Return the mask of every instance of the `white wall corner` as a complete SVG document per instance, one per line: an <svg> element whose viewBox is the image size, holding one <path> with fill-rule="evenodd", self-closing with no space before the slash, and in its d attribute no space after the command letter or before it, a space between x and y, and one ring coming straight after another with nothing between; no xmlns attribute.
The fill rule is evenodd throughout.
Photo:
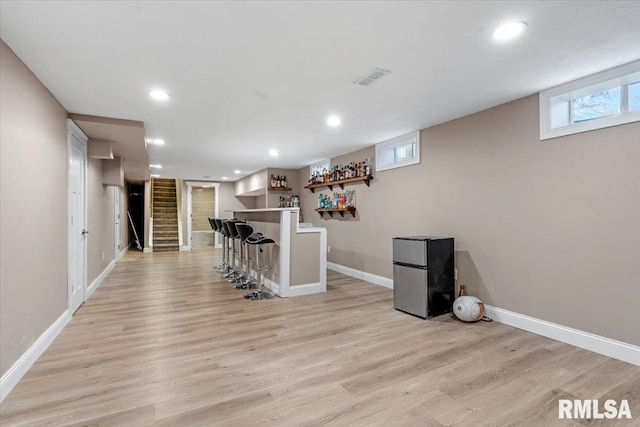
<svg viewBox="0 0 640 427"><path fill-rule="evenodd" d="M71 313L66 309L62 314L33 344L11 367L0 379L0 402L2 402L15 386L28 371L37 360L46 350L54 340L71 320Z"/></svg>
<svg viewBox="0 0 640 427"><path fill-rule="evenodd" d="M393 279L388 278L381 276L376 275L341 265L331 262L327 262L327 268L334 271L365 281L388 288L393 290Z"/></svg>
<svg viewBox="0 0 640 427"><path fill-rule="evenodd" d="M559 341L619 360L638 366L640 366L640 347L618 341L586 332L538 319L492 306L485 305L485 314L489 317L498 322Z"/></svg>

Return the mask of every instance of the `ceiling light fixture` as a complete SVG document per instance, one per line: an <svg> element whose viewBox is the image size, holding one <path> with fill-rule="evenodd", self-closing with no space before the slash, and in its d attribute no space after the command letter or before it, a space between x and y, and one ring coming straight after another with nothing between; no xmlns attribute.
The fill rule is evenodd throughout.
<svg viewBox="0 0 640 427"><path fill-rule="evenodd" d="M341 123L341 118L335 115L332 115L328 117L326 121L327 125L331 126L332 127L336 127L340 125Z"/></svg>
<svg viewBox="0 0 640 427"><path fill-rule="evenodd" d="M493 39L500 41L504 41L512 39L519 35L527 28L527 24L523 22L510 22L512 23L507 23L500 26L493 32Z"/></svg>
<svg viewBox="0 0 640 427"><path fill-rule="evenodd" d="M239 170L234 170L235 175L236 174L240 174L242 172Z"/></svg>
<svg viewBox="0 0 640 427"><path fill-rule="evenodd" d="M161 169L162 167L162 165L158 164L150 164L149 167L152 168L156 168Z"/></svg>
<svg viewBox="0 0 640 427"><path fill-rule="evenodd" d="M149 92L149 96L154 99L160 101L164 101L169 100L171 96L165 91L161 90L152 90Z"/></svg>
<svg viewBox="0 0 640 427"><path fill-rule="evenodd" d="M274 149L272 149L269 151L269 155L273 157L275 157L279 155L279 151Z"/></svg>

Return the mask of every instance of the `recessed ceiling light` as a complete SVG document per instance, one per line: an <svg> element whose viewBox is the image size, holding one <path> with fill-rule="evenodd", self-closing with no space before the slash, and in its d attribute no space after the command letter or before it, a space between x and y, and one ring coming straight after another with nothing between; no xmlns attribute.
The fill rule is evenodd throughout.
<svg viewBox="0 0 640 427"><path fill-rule="evenodd" d="M162 90L153 90L149 92L149 96L155 100L164 101L168 100L171 96L166 92Z"/></svg>
<svg viewBox="0 0 640 427"><path fill-rule="evenodd" d="M327 125L331 126L332 127L336 127L340 125L341 123L341 118L335 115L332 115L328 117L326 121Z"/></svg>
<svg viewBox="0 0 640 427"><path fill-rule="evenodd" d="M160 175L158 174L151 174L150 176L154 178L160 177Z"/></svg>
<svg viewBox="0 0 640 427"><path fill-rule="evenodd" d="M527 28L527 24L523 22L510 22L512 23L507 23L500 26L493 32L493 38L500 41L504 41L512 39L516 37L520 34Z"/></svg>
<svg viewBox="0 0 640 427"><path fill-rule="evenodd" d="M222 177L223 180L227 180L228 178L225 176Z"/></svg>
<svg viewBox="0 0 640 427"><path fill-rule="evenodd" d="M269 151L269 155L273 157L277 156L279 155L279 151L277 150L273 149Z"/></svg>
<svg viewBox="0 0 640 427"><path fill-rule="evenodd" d="M158 145L164 145L165 143L165 141L161 139L154 139L152 142L153 144Z"/></svg>
<svg viewBox="0 0 640 427"><path fill-rule="evenodd" d="M239 170L234 170L235 175L236 174L240 174L242 172Z"/></svg>
<svg viewBox="0 0 640 427"><path fill-rule="evenodd" d="M152 168L160 168L158 169L162 168L162 165L158 164L150 164L149 167Z"/></svg>

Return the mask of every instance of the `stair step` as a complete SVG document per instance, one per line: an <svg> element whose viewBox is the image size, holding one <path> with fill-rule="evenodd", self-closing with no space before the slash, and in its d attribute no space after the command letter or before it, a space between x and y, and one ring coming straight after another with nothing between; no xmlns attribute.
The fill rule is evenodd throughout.
<svg viewBox="0 0 640 427"><path fill-rule="evenodd" d="M178 239L154 239L153 244L155 246L170 246L174 245L176 246L179 244Z"/></svg>
<svg viewBox="0 0 640 427"><path fill-rule="evenodd" d="M173 241L156 241L154 240L153 244L154 248L157 247L177 247L179 246L179 242L177 240Z"/></svg>
<svg viewBox="0 0 640 427"><path fill-rule="evenodd" d="M154 231L154 235L153 237L154 241L171 242L178 242L178 237L177 233L176 233L172 235L157 235Z"/></svg>
<svg viewBox="0 0 640 427"><path fill-rule="evenodd" d="M169 232L169 231L173 232L177 234L178 232L178 224L153 224L153 229L154 233L157 231Z"/></svg>
<svg viewBox="0 0 640 427"><path fill-rule="evenodd" d="M158 214L154 215L154 223L165 223L176 224L177 226L177 214L174 213L173 215L164 213L160 214Z"/></svg>
<svg viewBox="0 0 640 427"><path fill-rule="evenodd" d="M162 207L175 208L177 207L176 201L160 201L156 200L153 204L154 208L158 207Z"/></svg>
<svg viewBox="0 0 640 427"><path fill-rule="evenodd" d="M164 252L175 251L179 251L179 246L177 245L173 246L165 247L153 247L153 252Z"/></svg>

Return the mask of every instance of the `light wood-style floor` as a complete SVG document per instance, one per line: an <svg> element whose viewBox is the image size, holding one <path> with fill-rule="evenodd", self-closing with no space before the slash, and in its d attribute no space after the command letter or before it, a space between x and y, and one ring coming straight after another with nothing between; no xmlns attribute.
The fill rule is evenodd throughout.
<svg viewBox="0 0 640 427"><path fill-rule="evenodd" d="M497 323L464 324L444 316L425 321L394 310L392 291L329 271L327 294L249 302L211 269L219 260L217 251L204 250L189 252L145 254L130 251L1 405L2 426L81 425L148 426L321 426L519 426L640 425L640 368ZM634 420L558 420L558 399L628 399Z"/></svg>

